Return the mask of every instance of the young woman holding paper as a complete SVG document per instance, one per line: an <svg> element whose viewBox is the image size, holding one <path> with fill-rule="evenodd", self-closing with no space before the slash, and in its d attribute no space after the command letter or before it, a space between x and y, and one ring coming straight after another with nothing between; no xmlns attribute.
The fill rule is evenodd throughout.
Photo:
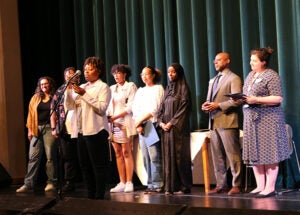
<svg viewBox="0 0 300 215"><path fill-rule="evenodd" d="M146 122L150 121L156 126L158 110L159 110L162 100L164 92L162 85L156 83L160 81L161 72L153 67L147 66L142 71L141 76L143 83L144 81L145 86L138 89L135 96L132 106L133 117L137 131L139 135L139 142L143 157L145 168L148 175L147 189L145 194L156 192L161 192L163 187L162 172L161 149L161 145L160 141L146 144L145 138L148 134L145 131L144 127Z"/></svg>

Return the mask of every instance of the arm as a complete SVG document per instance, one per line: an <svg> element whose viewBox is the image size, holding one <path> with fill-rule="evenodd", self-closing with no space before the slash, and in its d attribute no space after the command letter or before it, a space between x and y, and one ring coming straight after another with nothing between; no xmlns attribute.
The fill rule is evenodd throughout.
<svg viewBox="0 0 300 215"><path fill-rule="evenodd" d="M147 99L151 101L151 103L145 107L143 108L147 109L145 114L138 119L136 121L136 126L138 126L142 124L144 122L148 120L153 117L157 117L162 101L164 94L164 88L160 85L156 85L154 89L153 87L153 93L150 95L143 95L146 96L151 96Z"/></svg>
<svg viewBox="0 0 300 215"><path fill-rule="evenodd" d="M188 117L190 101L189 99L190 99L188 88L187 86L184 87L181 93L181 97L179 101L177 101L178 105L176 105L176 101L174 101L174 102L177 107L177 109L173 116L171 120L164 125L164 123L162 127L165 131L168 131L173 126L180 128L185 125L182 124L185 122L186 117Z"/></svg>
<svg viewBox="0 0 300 215"><path fill-rule="evenodd" d="M37 99L35 95L31 98L28 108L28 112L26 126L28 129L28 135L27 133L29 141L31 141L32 137L34 136L34 132L33 130L35 117L34 114L36 112L36 108L35 108L34 104L36 100Z"/></svg>
<svg viewBox="0 0 300 215"><path fill-rule="evenodd" d="M128 89L126 93L126 94L122 95L126 98L122 98L125 100L125 110L122 112L116 115L112 116L109 120L109 122L112 122L117 119L126 116L128 114L132 113L132 106L135 94L137 90L136 85L133 83L129 83Z"/></svg>
<svg viewBox="0 0 300 215"><path fill-rule="evenodd" d="M279 96L275 96L272 95L263 97L255 96L247 96L246 102L249 104L261 104L269 106L276 105L280 104L283 100L283 97Z"/></svg>
<svg viewBox="0 0 300 215"><path fill-rule="evenodd" d="M50 114L51 114L50 119L50 123L52 131L52 135L56 138L58 137L56 131L56 113L53 109Z"/></svg>
<svg viewBox="0 0 300 215"><path fill-rule="evenodd" d="M98 88L96 93L93 87L91 91L86 91L81 97L82 101L86 102L87 105L91 106L95 113L100 115L103 116L106 114L107 108L109 104L109 102L111 98L111 91L107 84L106 85L103 81L102 83L95 87L99 87Z"/></svg>
<svg viewBox="0 0 300 215"><path fill-rule="evenodd" d="M236 107L240 106L243 102L244 101L240 100L227 99L227 100L218 104L218 108L219 108L224 112L225 112L230 109L234 107ZM235 75L234 76L230 81L230 92L227 92L233 94L237 93L241 93L242 91L242 82L239 76Z"/></svg>
<svg viewBox="0 0 300 215"><path fill-rule="evenodd" d="M269 78L266 78L266 85L264 86L267 90L267 94L260 96L247 96L246 98L246 102L249 104L259 104L268 106L277 105L281 105L279 104L283 101L281 83L280 78L278 74L279 73L274 72L270 74Z"/></svg>
<svg viewBox="0 0 300 215"><path fill-rule="evenodd" d="M74 93L71 88L67 88L65 92L64 106L66 110L74 110L76 106L75 105L75 100L78 95L79 94Z"/></svg>

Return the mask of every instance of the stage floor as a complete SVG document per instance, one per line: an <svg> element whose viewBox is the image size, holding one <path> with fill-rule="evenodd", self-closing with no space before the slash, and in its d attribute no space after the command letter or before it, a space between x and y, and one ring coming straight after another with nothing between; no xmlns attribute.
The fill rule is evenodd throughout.
<svg viewBox="0 0 300 215"><path fill-rule="evenodd" d="M134 214L145 214L136 210L139 204L144 211L148 211L148 214L215 214L240 214L285 214L300 214L300 190L279 190L276 196L260 199L249 197L245 194L241 194L229 196L225 193L224 194L206 195L202 186L193 186L191 194L179 195L173 195L167 196L162 193L156 194L144 194L143 187L135 187L136 191L132 193L112 193L106 192L105 200L91 200L84 198L85 191L82 185L78 183L76 191L60 195L56 192L43 192L42 187L38 191L18 194L14 192L18 186L11 186L8 188L0 188L0 215L13 214L81 214L79 207L82 206L87 215L92 214L118 214L117 209L111 210L106 208L112 205L122 211L122 207L127 203L133 203L135 204L126 204L136 208ZM100 205L100 202L106 206L105 211L97 208L96 213L89 211L93 207ZM180 210L176 212L176 207L173 211L167 208L163 209L164 206L181 206ZM127 214L134 213L127 208ZM64 211L63 208L64 206L69 208ZM155 208L157 206L163 207L161 209ZM72 201L75 206L65 204L71 204ZM154 209L159 211L152 213ZM76 211L69 211L73 208ZM115 206L119 204L119 208Z"/></svg>

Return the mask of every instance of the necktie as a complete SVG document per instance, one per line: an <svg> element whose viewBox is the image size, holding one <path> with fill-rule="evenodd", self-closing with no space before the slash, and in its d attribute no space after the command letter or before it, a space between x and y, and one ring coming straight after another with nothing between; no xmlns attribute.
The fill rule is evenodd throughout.
<svg viewBox="0 0 300 215"><path fill-rule="evenodd" d="M213 99L216 93L216 91L220 78L222 75L221 74L217 76L214 80L212 90L211 97L211 101L213 101Z"/></svg>

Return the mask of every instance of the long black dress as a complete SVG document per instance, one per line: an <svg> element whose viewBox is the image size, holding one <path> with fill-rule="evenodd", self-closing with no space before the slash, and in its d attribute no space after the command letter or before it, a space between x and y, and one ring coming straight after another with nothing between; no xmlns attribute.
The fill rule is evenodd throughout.
<svg viewBox="0 0 300 215"><path fill-rule="evenodd" d="M162 131L161 137L162 141L162 145L164 186L164 190L171 193L181 191L185 193L189 193L192 185L191 157L190 152L190 128L189 124L190 106L190 95L188 86L184 80L179 80L170 84L166 89L159 116L159 122L163 122L166 123L171 122L173 126L168 132Z"/></svg>

